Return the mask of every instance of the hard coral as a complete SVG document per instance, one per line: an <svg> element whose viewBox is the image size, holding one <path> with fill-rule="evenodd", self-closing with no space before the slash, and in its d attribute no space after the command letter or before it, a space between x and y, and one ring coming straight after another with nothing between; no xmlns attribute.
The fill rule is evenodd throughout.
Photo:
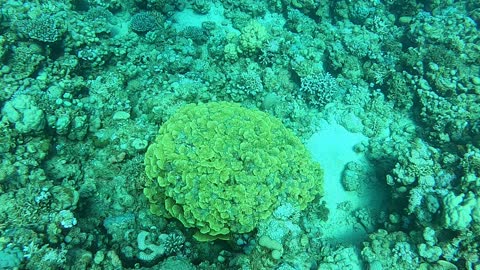
<svg viewBox="0 0 480 270"><path fill-rule="evenodd" d="M225 102L213 102L208 104L186 105L178 111L161 127L154 143L148 148L145 159L146 171L148 178L144 192L151 203L151 212L170 217L174 217L183 223L185 227L197 228L196 239L202 241L218 239L228 239L230 233L244 233L252 231L260 221L270 216L275 208L285 201L291 202L303 210L314 197L322 192L323 173L319 165L313 162L300 140L277 119L263 112L244 108L237 104Z"/></svg>
<svg viewBox="0 0 480 270"><path fill-rule="evenodd" d="M60 33L57 25L57 21L51 16L47 15L42 15L35 19L19 22L19 31L28 35L32 39L48 43L56 42L60 37Z"/></svg>
<svg viewBox="0 0 480 270"><path fill-rule="evenodd" d="M133 31L138 32L147 32L153 30L158 27L161 18L159 14L155 12L140 12L132 16L130 24L130 27Z"/></svg>
<svg viewBox="0 0 480 270"><path fill-rule="evenodd" d="M329 103L333 101L339 93L340 89L337 83L335 78L328 73L323 74L308 75L301 78L301 84L300 93L310 105L317 107L322 107Z"/></svg>
<svg viewBox="0 0 480 270"><path fill-rule="evenodd" d="M248 54L254 54L263 47L265 43L268 38L268 33L263 25L256 21L252 21L242 29L240 37L240 47L242 51Z"/></svg>

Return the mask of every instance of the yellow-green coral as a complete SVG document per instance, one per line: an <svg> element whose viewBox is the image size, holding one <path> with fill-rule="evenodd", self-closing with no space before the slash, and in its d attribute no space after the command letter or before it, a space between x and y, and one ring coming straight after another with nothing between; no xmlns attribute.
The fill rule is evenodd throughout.
<svg viewBox="0 0 480 270"><path fill-rule="evenodd" d="M189 104L180 109L167 121L161 127L154 143L148 148L145 159L146 173L148 177L144 193L151 203L151 212L178 219L184 226L198 229L196 236L198 240L227 239L230 233L243 233L252 231L262 219L269 217L274 209L281 203L286 201L296 204L301 210L322 191L323 174L319 164L313 162L306 149L298 138L277 119L263 112L244 108L237 104L225 102L213 102L205 104Z"/></svg>

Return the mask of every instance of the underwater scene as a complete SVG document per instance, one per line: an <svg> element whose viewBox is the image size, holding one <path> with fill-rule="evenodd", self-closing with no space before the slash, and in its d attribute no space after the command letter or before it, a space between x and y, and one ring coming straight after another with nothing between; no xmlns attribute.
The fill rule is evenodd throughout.
<svg viewBox="0 0 480 270"><path fill-rule="evenodd" d="M480 1L476 0L215 0L0 0L0 269L24 269L297 270L480 270Z"/></svg>

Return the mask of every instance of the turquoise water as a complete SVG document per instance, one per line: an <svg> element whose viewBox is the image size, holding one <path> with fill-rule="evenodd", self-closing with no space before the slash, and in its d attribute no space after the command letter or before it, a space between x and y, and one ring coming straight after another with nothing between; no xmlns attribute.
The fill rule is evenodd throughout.
<svg viewBox="0 0 480 270"><path fill-rule="evenodd" d="M476 1L363 0L359 1L269 0L265 1L145 0L0 1L0 85L0 269L416 269L480 269L480 249L480 3ZM302 141L314 161L320 164L324 174L311 189L302 190L298 196L307 198L316 188L324 191L303 210L292 199L264 189L282 187L274 184L275 172L265 180L265 186L248 186L243 196L233 201L253 201L256 207L245 208L245 213L271 212L256 222L254 231L238 232L227 221L228 234L199 242L198 230L209 226L197 222L216 215L212 209L202 208L202 218L181 220L190 214L184 202L181 183L173 194L148 194L145 186L160 185L145 174L144 156L163 124L187 103L233 102L251 110L260 110L278 119ZM252 177L267 167L272 157L258 157L262 145L238 152L238 171L248 167ZM193 159L188 165L200 168L194 179L207 179L207 189L235 188L235 174L219 185L215 172ZM245 116L244 138L255 141L259 128L251 128ZM279 182L304 181L302 168ZM177 137L187 142L193 125L185 124ZM220 134L230 134L213 122L204 126ZM223 205L231 204L219 193L214 202ZM164 168L177 170L174 160ZM210 149L217 149L221 141L215 140ZM229 221L234 211L225 206ZM199 187L199 206L205 200ZM178 183L187 178L179 172ZM185 151L184 144L173 151ZM198 145L185 145L196 151Z"/></svg>

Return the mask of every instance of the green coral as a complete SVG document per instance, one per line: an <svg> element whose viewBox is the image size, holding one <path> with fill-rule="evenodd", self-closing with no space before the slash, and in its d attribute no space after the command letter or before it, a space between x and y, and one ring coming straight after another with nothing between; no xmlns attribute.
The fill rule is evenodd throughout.
<svg viewBox="0 0 480 270"><path fill-rule="evenodd" d="M154 143L148 148L145 159L146 173L148 177L144 193L151 203L151 211L157 214L178 219L184 226L198 229L195 237L199 240L228 239L231 233L244 233L252 231L260 221L270 216L273 210L283 202L287 201L297 205L302 210L318 195L322 193L323 173L319 164L314 162L300 140L277 119L263 112L244 108L235 103L223 102L212 102L205 104L192 104L182 107L167 121L161 127Z"/></svg>
<svg viewBox="0 0 480 270"><path fill-rule="evenodd" d="M256 21L252 21L242 29L240 37L240 50L248 54L253 54L263 47L264 44L268 38L268 33L263 25Z"/></svg>

